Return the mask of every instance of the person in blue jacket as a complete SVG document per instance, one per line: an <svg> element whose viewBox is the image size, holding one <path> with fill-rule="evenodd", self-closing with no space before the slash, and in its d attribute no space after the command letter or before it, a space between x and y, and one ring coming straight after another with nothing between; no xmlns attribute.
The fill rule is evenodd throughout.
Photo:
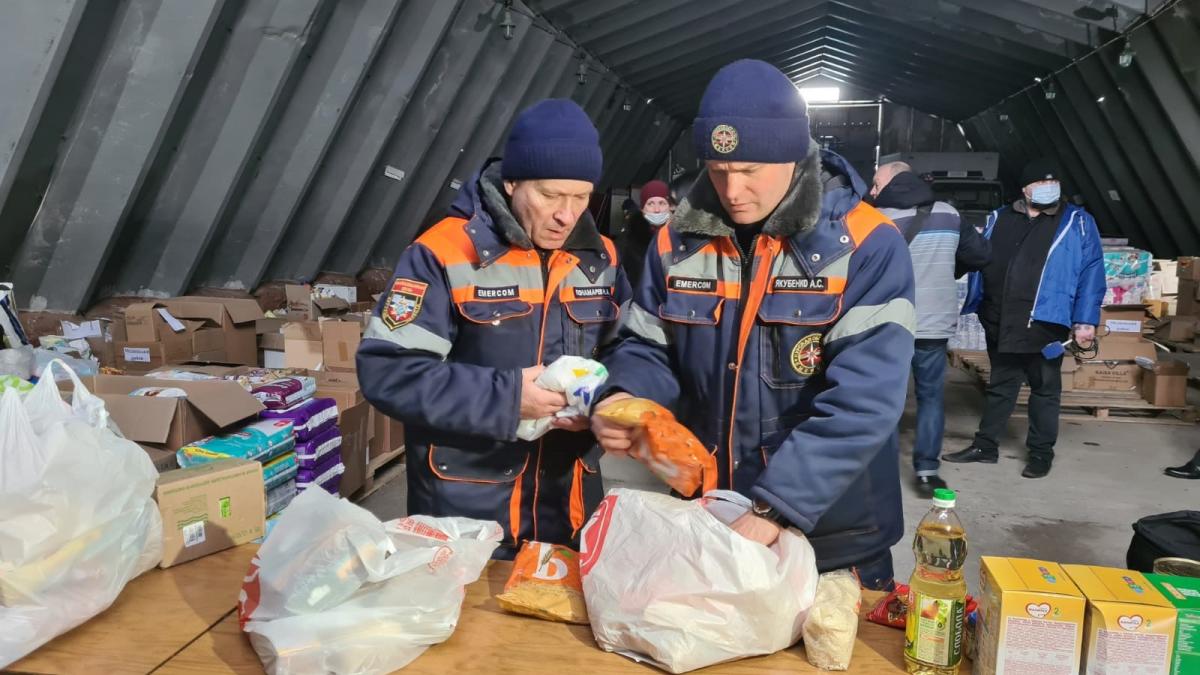
<svg viewBox="0 0 1200 675"><path fill-rule="evenodd" d="M1023 197L1010 206L998 209L988 216L984 236L991 242L992 256L988 265L971 275L963 313L977 313L984 330L991 367L985 407L974 442L964 450L943 456L944 461L956 463L977 462L996 464L999 439L1015 406L1022 384L1028 383L1031 390L1029 401L1028 460L1021 476L1038 479L1050 473L1057 439L1062 386L1061 372L1062 349L1052 359L1042 355L1047 346L1071 339L1083 349L1092 346L1106 288L1102 248L1096 224L1088 211L1063 199L1059 169L1052 160L1044 158L1031 161L1022 172Z"/></svg>
<svg viewBox="0 0 1200 675"><path fill-rule="evenodd" d="M793 83L775 67L758 60L740 60L722 68L706 88L694 126L694 143L706 167L648 253L643 274L621 328L621 341L604 360L611 375L598 396L597 412L625 397L649 398L671 409L717 457L720 488L733 489L753 499L754 508L732 526L749 539L770 545L784 527L799 528L813 544L820 570L855 567L867 588L889 588L893 581L891 547L903 534L897 433L914 345L914 280L904 236L877 210L862 201L868 187L842 157L820 149L811 137L806 106ZM592 416L593 429L605 450L618 455L631 449L636 432Z"/></svg>
<svg viewBox="0 0 1200 675"><path fill-rule="evenodd" d="M356 359L363 394L378 410L406 424L409 513L495 520L505 528L505 538L495 556L511 558L524 540L573 545L590 512L603 496L598 463L600 452L585 417L554 420L555 429L534 442L517 439L518 421L550 416L566 407L564 394L544 389L534 382L545 366L564 355L594 357L615 334L620 305L628 300L629 288L612 242L600 234L586 206L602 171L597 130L580 107L568 100L548 99L520 114L506 143L503 160L491 160L463 189L447 217L420 236L401 256L392 284L370 321Z"/></svg>

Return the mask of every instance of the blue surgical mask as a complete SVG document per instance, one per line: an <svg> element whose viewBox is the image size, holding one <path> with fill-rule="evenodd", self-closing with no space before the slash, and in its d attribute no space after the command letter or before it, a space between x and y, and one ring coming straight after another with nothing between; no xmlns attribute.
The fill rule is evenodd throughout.
<svg viewBox="0 0 1200 675"><path fill-rule="evenodd" d="M1055 182L1041 185L1035 185L1030 192L1030 200L1032 204L1045 206L1056 204L1060 200L1061 194L1061 187L1059 183Z"/></svg>
<svg viewBox="0 0 1200 675"><path fill-rule="evenodd" d="M643 214L646 220L653 225L660 226L667 222L671 214L668 210L663 212L651 213L647 213Z"/></svg>

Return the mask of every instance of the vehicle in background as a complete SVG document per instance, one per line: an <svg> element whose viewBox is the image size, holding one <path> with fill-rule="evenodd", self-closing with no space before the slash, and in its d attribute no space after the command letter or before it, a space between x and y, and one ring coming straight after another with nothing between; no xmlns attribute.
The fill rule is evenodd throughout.
<svg viewBox="0 0 1200 675"><path fill-rule="evenodd" d="M999 153L989 152L908 152L880 156L879 165L897 161L905 162L919 175L930 183L937 200L946 202L956 208L964 220L977 228L982 229L990 212L1005 203L1003 185L998 179Z"/></svg>

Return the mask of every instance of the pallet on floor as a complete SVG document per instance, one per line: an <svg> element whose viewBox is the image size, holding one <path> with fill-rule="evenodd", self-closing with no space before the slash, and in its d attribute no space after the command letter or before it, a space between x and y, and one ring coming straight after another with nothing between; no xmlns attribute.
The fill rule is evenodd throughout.
<svg viewBox="0 0 1200 675"><path fill-rule="evenodd" d="M1172 407L1158 406L1145 401L1137 391L1088 391L1064 390L1062 394L1060 419L1068 421L1099 421L1181 425L1195 424L1197 420L1196 408L1190 406ZM991 369L986 352L956 352L951 352L951 363L976 376L982 385L986 385ZM1027 418L1026 408L1030 394L1029 387L1023 386L1017 400L1018 408L1012 417Z"/></svg>
<svg viewBox="0 0 1200 675"><path fill-rule="evenodd" d="M400 446L394 450L383 454L369 461L364 486L353 496L353 501L363 500L397 478L404 475L406 469L404 461L405 446Z"/></svg>

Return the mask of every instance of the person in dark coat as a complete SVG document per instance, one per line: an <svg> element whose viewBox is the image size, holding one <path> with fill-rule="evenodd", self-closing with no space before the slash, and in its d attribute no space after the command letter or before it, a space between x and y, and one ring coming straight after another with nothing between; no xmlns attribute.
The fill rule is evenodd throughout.
<svg viewBox="0 0 1200 675"><path fill-rule="evenodd" d="M946 462L998 462L998 441L1014 408L1022 385L1027 382L1032 390L1029 401L1028 462L1021 476L1037 479L1050 473L1057 438L1062 386L1061 372L1062 354L1050 359L1042 354L1047 347L1071 338L1084 349L1092 345L1106 288L1102 249L1096 225L1090 213L1062 198L1059 168L1047 158L1030 162L1022 172L1023 198L990 214L983 234L992 244L992 261L979 273L972 274L963 313L977 313L984 329L991 366L985 409L972 445L962 451L942 456Z"/></svg>
<svg viewBox="0 0 1200 675"><path fill-rule="evenodd" d="M669 201L669 188L664 181L654 180L645 184L640 191L640 209L628 213L627 224L625 230L618 239L617 243L623 267L632 287L640 280L647 249L651 246L657 229L669 223L675 205Z"/></svg>

